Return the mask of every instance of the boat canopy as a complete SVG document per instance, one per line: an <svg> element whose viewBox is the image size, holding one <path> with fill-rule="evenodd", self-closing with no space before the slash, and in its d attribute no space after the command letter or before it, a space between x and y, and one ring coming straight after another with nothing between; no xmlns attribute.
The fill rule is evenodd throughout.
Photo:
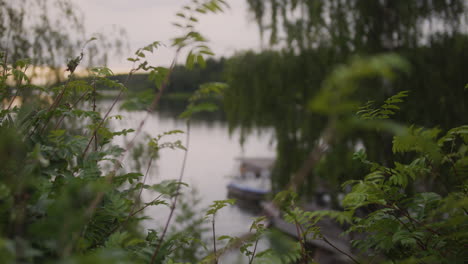
<svg viewBox="0 0 468 264"><path fill-rule="evenodd" d="M275 160L274 158L250 158L240 157L235 159L240 162L240 170L241 174L244 174L249 172L258 175L271 171L273 167Z"/></svg>

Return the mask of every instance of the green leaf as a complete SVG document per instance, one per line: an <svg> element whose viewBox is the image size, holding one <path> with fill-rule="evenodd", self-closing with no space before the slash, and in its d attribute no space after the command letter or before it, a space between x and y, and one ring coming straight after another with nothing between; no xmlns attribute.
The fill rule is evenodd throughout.
<svg viewBox="0 0 468 264"><path fill-rule="evenodd" d="M205 60L202 55L198 55L197 58L197 63L202 67L200 68L204 68L206 67L206 63Z"/></svg>
<svg viewBox="0 0 468 264"><path fill-rule="evenodd" d="M221 241L222 240L232 240L233 238L233 237L226 235L221 235L223 236L220 236L216 239Z"/></svg>
<svg viewBox="0 0 468 264"><path fill-rule="evenodd" d="M189 185L183 182L179 182L175 180L165 180L161 182L162 183L151 185L151 189L160 193L166 196L171 197L178 195L178 192L182 186L188 187Z"/></svg>
<svg viewBox="0 0 468 264"><path fill-rule="evenodd" d="M151 81L153 81L157 88L160 89L165 82L169 73L169 69L164 67L157 67L150 71L148 79Z"/></svg>
<svg viewBox="0 0 468 264"><path fill-rule="evenodd" d="M228 199L224 200L217 200L212 202L214 203L210 205L208 210L205 215L206 217L210 216L214 216L219 210L229 205L231 205L235 204L236 200L234 199Z"/></svg>
<svg viewBox="0 0 468 264"><path fill-rule="evenodd" d="M117 176L114 179L114 183L115 181L117 185L121 185L122 184L126 181L128 181L128 183L133 184L134 181L137 181L144 175L140 173L128 173L123 175Z"/></svg>
<svg viewBox="0 0 468 264"><path fill-rule="evenodd" d="M205 102L207 103L202 103L195 105L189 105L189 106L186 111L185 111L178 117L188 119L192 117L195 113L206 112L213 112L217 110L218 110L218 106L216 104Z"/></svg>
<svg viewBox="0 0 468 264"><path fill-rule="evenodd" d="M190 51L186 59L186 67L189 69L193 69L195 58L195 54L192 53L192 51Z"/></svg>

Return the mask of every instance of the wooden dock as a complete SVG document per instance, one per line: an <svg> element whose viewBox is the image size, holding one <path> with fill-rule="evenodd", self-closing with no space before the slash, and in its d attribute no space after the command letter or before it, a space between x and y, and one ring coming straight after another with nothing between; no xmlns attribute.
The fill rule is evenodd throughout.
<svg viewBox="0 0 468 264"><path fill-rule="evenodd" d="M341 252L330 245L321 239L313 239L313 234L311 234L306 238L306 243L310 246L314 248L314 260L322 264L343 263L351 263L350 259ZM321 233L334 246L347 254L352 255L350 241L349 237L340 235L344 230L330 220L323 219L316 224L321 228ZM261 204L265 214L266 214L270 221L271 225L284 233L296 239L298 239L297 229L295 225L287 222L282 218L280 210L271 202L262 202Z"/></svg>

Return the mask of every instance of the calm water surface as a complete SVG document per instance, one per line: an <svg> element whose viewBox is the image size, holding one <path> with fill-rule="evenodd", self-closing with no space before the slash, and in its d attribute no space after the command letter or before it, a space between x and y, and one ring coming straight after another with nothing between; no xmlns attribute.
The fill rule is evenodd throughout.
<svg viewBox="0 0 468 264"><path fill-rule="evenodd" d="M183 181L189 184L191 188L197 190L201 200L197 206L201 209L205 208L215 200L227 199L227 191L226 187L230 180L230 176L234 175L238 169L235 161L235 157L274 157L274 147L271 143L272 132L267 130L261 133L250 136L242 148L239 143L240 132L235 131L230 135L226 123L219 121L210 122L204 121L192 121L190 131L190 143L188 147L188 157ZM217 235L240 235L248 232L254 213L247 211L236 206L231 206L221 210L216 218L216 229ZM153 168L147 183L154 184L166 179L177 179L180 173L184 154L182 150L165 149L161 151L161 157L153 164ZM174 129L186 131L186 125L185 121L154 113L147 121L142 131L153 137ZM113 121L113 125L116 130L127 128L136 128L142 119L146 116L146 112L132 112L116 111L116 114L122 115L125 119ZM162 210L160 206L147 209L146 214L154 218L144 223L146 228L159 229L167 217L167 210ZM167 141L181 140L185 146L186 134L177 134L166 138ZM244 263L231 255L221 263ZM147 192L143 196L143 200L148 201L153 200L156 194ZM122 143L124 139L120 138L118 143Z"/></svg>

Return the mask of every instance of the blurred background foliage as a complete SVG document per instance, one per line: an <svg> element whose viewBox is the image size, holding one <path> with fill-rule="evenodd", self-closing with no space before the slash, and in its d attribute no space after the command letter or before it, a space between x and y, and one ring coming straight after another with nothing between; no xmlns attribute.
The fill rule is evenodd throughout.
<svg viewBox="0 0 468 264"><path fill-rule="evenodd" d="M88 44L85 58L76 57L86 43L80 13L70 2L63 0L16 1L0 0L0 49L2 53L0 136L1 181L0 186L0 255L5 263L45 263L51 260L62 260L66 263L96 263L110 261L125 263L149 263L156 245L161 246L160 263L171 254L176 258L193 260L200 256L200 232L204 227L188 201L182 202L179 223L192 237L183 232L173 231L170 238L159 244L160 230L142 231L138 223L145 219L134 210L153 205L167 205L175 194L166 192L181 184L172 181L151 187L139 182L143 174L110 171L105 162L117 162L124 149L111 143L113 138L133 131L112 131L104 125L98 129L93 151L86 156L88 137L82 136L85 130L93 131L102 120L98 112L89 108L97 94L93 86L72 75L68 81L63 80L59 71L51 87L37 87L24 74L28 67L37 68L45 66L58 70L66 58L84 59L88 64L105 63L109 51L119 50L124 45L121 39L112 37ZM248 0L251 14L271 47L260 52L246 51L227 59L208 60L204 69L197 67L191 72L182 66L175 66L162 106L185 105L189 97L204 82L226 81L228 85L222 102L231 129L240 128L243 134L241 141L249 134L263 128L273 128L278 158L271 178L277 192L289 183L312 149L323 140L323 131L328 123L328 113L312 112L311 103L326 85L326 76L338 72L344 63L357 61L362 63L351 69L367 69L359 58L390 52L405 58L409 65L402 63L392 74L393 82L370 75L348 85L358 89L346 95L346 101L382 105L389 96L408 90L409 95L393 118L399 123L439 129L445 134L451 128L467 124L468 101L466 70L468 66L467 3L462 0L383 0L379 1L341 0ZM379 131L339 125L339 132L328 142L327 153L307 176L298 191L310 197L319 192L332 193L332 207L339 208L340 183L350 179L360 179L368 171L362 161L367 159L389 168L397 158L400 162L413 160L412 148L404 152L394 151L393 134L383 129ZM154 100L154 91L161 87L150 86L147 75L135 74L127 85L138 100L128 108L141 108ZM442 195L453 192L464 179L457 179L450 168L443 167L449 176L418 182L418 189L433 189ZM46 93L60 102L61 90L68 102L84 99L87 109L73 109L76 105L52 103L49 99L31 95ZM385 71L395 60L390 56L374 60L363 60L373 69ZM142 189L159 191L163 198L144 203L138 197ZM120 87L126 77L94 76L113 87ZM12 105L18 90L26 102L28 94L32 99L20 109ZM87 127L59 121L62 115L75 120L87 119ZM367 156L353 159L353 152L364 148ZM96 194L106 193L98 204L93 204ZM417 131L405 141L410 142L423 134ZM414 185L405 186L405 190L410 193L417 191ZM460 150L459 158L465 162L466 148ZM116 178L111 184L105 181L107 177ZM52 119L56 129L48 130ZM68 85L75 89L64 92ZM89 94L85 97L78 97L78 93ZM21 61L28 56L32 61ZM363 72L352 72L358 77ZM182 245L190 250L181 251Z"/></svg>
<svg viewBox="0 0 468 264"><path fill-rule="evenodd" d="M465 1L458 0L448 1L341 1L277 0L265 1L247 0L251 15L257 21L261 34L267 37L270 48L259 52L248 51L239 53L230 58L208 59L206 68L195 67L191 72L183 66L176 66L160 108L181 113L190 94L203 82L226 81L230 87L224 95L224 113L209 113L208 118L227 120L231 129L240 128L243 132L242 141L257 128L273 128L275 132L274 140L277 145L277 160L273 178L274 187L279 190L289 182L292 173L296 172L310 149L320 140L319 136L325 125L325 117L309 111L307 104L316 94L325 78L336 66L344 63L356 56L369 56L392 51L408 60L412 71L408 74L401 74L397 80L390 82L374 78L362 81L362 86L353 96L363 103L370 101L380 104L388 97L401 91L409 91L410 96L395 117L396 121L428 127L438 126L445 130L466 123L468 93L464 89L467 80L464 74L468 64L467 7ZM338 193L337 183L362 174L362 165L350 158L353 149L364 147L371 158L389 165L393 160L391 153L391 135L365 131L356 131L351 135L335 139L328 155L309 177L303 191L313 196L314 189L321 190L327 189L333 193ZM129 108L145 105L151 100L151 82L143 75L137 75L131 81L131 91L138 101L128 104ZM122 80L125 76L116 76L116 80Z"/></svg>
<svg viewBox="0 0 468 264"><path fill-rule="evenodd" d="M82 63L87 66L105 65L108 61L109 56L120 54L128 48L127 38L125 29L115 26L105 31L93 33L93 37L100 40L89 43L87 41L90 37L83 24L85 16L73 1L61 0L0 0L0 50L5 53L4 60L15 61L27 58L33 59L29 72L31 78L42 77L44 71L52 71L47 76L47 80L41 79L42 82L46 81L50 84L64 80L63 71L65 61L77 56L76 52L87 46L87 51Z"/></svg>
<svg viewBox="0 0 468 264"><path fill-rule="evenodd" d="M149 139L144 150L133 153L132 157L146 163L135 171L125 160L125 153L133 150L129 143L118 145L113 138L139 132L131 128L115 132L109 125L111 119L121 119L121 116L109 114L119 98L114 96L113 102L97 106L98 88L106 87L125 92L127 81L109 78L114 73L107 67L93 67L106 63L106 58L121 48L125 40L121 33L116 40L111 33L96 41L98 37L86 38L81 14L73 2L61 0L44 0L6 1L0 0L0 9L0 78L0 263L159 263L175 260L194 261L201 258L200 238L204 222L195 204L198 200L195 194L186 200L180 200L177 209L175 205L184 184L174 179L148 184L145 177L161 148L178 148L186 150L181 141L169 142L157 142L161 138ZM169 231L170 219L165 225L157 224L155 230L148 230L140 223L145 220L144 209L150 206L159 206L160 211L174 213L176 222ZM159 46L159 42L154 42L135 52L137 69L144 69L161 81L171 69L152 66L143 58ZM202 4L193 2L189 9L197 10L197 14L222 12L223 1L211 0ZM205 41L200 34L187 35L184 32L177 49ZM79 66L88 69L89 78L84 78L75 72ZM149 202L142 199L142 190L154 196ZM47 71L48 75L37 77L41 71ZM181 133L181 131L170 131L165 134ZM183 246L188 250L175 251Z"/></svg>
<svg viewBox="0 0 468 264"><path fill-rule="evenodd" d="M468 37L467 33L468 14L466 1L460 0L447 1L405 0L364 1L354 0L345 1L337 0L325 1L295 0L248 0L251 14L256 20L263 35L268 37L273 50L256 53L252 52L240 53L227 61L226 74L230 88L225 95L225 109L231 128L240 127L248 135L257 125L273 127L277 146L277 160L273 180L274 185L278 191L287 184L292 174L298 170L312 146L320 141L320 134L325 124L323 116L311 112L307 107L308 102L317 94L325 77L337 66L356 56L367 56L388 52L396 53L408 60L411 68L410 74L402 74L393 82L370 78L362 82L361 88L351 95L363 103L373 101L379 105L386 98L401 91L409 90L409 97L395 117L396 121L428 127L439 127L444 130L467 123L468 94L464 88L468 81L465 73L468 66ZM356 131L344 137L338 137L333 140L326 158L309 176L303 191L311 195L324 187L336 194L336 183L362 174L362 166L350 159L349 153L364 146L370 158L388 165L392 163L391 147L392 135L365 131Z"/></svg>

